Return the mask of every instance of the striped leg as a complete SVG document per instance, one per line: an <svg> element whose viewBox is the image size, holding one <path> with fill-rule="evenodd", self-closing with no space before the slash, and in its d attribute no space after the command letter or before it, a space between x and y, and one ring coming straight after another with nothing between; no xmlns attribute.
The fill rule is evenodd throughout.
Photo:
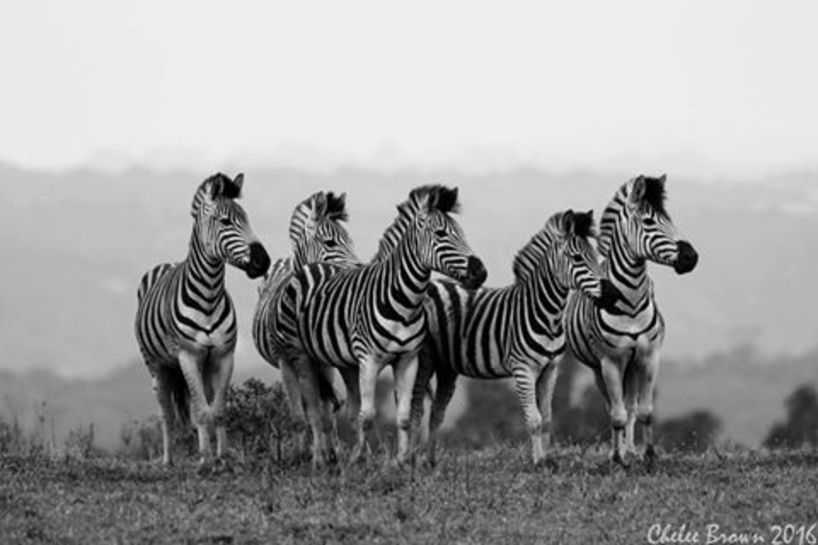
<svg viewBox="0 0 818 545"><path fill-rule="evenodd" d="M227 453L227 434L225 418L225 409L227 392L232 375L234 366L234 353L231 351L219 357L216 361L212 362L215 366L211 375L211 382L213 394L212 407L213 421L215 425L217 442L216 455L218 459L223 459Z"/></svg>
<svg viewBox="0 0 818 545"><path fill-rule="evenodd" d="M544 456L542 444L542 426L543 420L537 402L537 382L538 378L530 367L519 361L512 364L516 392L522 408L524 420L531 441L533 462L536 466L543 460Z"/></svg>
<svg viewBox="0 0 818 545"><path fill-rule="evenodd" d="M395 375L395 388L397 395L396 418L398 441L397 463L401 464L405 462L411 446L412 431L411 426L412 422L410 417L411 411L412 394L417 375L418 361L417 354L407 357L402 357L394 367Z"/></svg>
<svg viewBox="0 0 818 545"><path fill-rule="evenodd" d="M311 427L313 437L312 452L312 466L318 468L326 463L334 463L336 459L336 454L329 438L332 428L332 424L329 413L326 409L326 404L321 398L317 374L318 372L310 358L305 355L298 355L291 364L296 371L299 381L299 387L306 410L306 415Z"/></svg>
<svg viewBox="0 0 818 545"><path fill-rule="evenodd" d="M444 420L446 409L454 393L457 379L457 374L449 370L439 369L436 373L437 382L434 399L432 403L429 422L429 427L428 450L427 460L430 465L434 466L437 462L436 458L437 432Z"/></svg>
<svg viewBox="0 0 818 545"><path fill-rule="evenodd" d="M542 420L542 435L541 450L544 446L546 452L551 446L552 422L552 406L554 389L558 373L559 359L548 363L541 373L537 381L537 401L539 410Z"/></svg>
<svg viewBox="0 0 818 545"><path fill-rule="evenodd" d="M160 365L154 366L155 374L152 381L155 394L160 407L160 414L162 426L162 441L163 451L162 462L164 466L172 466L171 443L171 438L173 430L174 412L171 397L171 388L168 382L167 371Z"/></svg>
<svg viewBox="0 0 818 545"><path fill-rule="evenodd" d="M278 361L291 415L295 425L297 437L296 441L299 452L305 452L307 447L308 437L307 427L308 423L306 412L306 406L300 390L298 377L288 357L280 357Z"/></svg>
<svg viewBox="0 0 818 545"><path fill-rule="evenodd" d="M656 453L654 444L653 429L654 397L656 381L658 373L660 361L660 349L656 346L653 350L645 355L641 371L640 382L638 418L642 426L643 434L645 445L645 455L649 460L655 457Z"/></svg>
<svg viewBox="0 0 818 545"><path fill-rule="evenodd" d="M613 430L613 444L612 461L626 466L625 453L625 428L627 421L627 413L623 398L623 385L621 368L618 362L605 355L600 361L600 371L607 393L610 419Z"/></svg>
<svg viewBox="0 0 818 545"><path fill-rule="evenodd" d="M182 351L178 357L181 369L187 383L190 393L191 416L197 428L200 458L199 464L201 469L206 469L211 463L212 454L210 440L210 428L212 424L212 413L208 405L201 373L203 363L200 357L190 352Z"/></svg>
<svg viewBox="0 0 818 545"><path fill-rule="evenodd" d="M639 399L641 377L641 363L637 360L633 360L626 364L624 376L624 401L627 414L627 419L625 429L625 451L636 456L637 454L635 443L635 429Z"/></svg>
<svg viewBox="0 0 818 545"><path fill-rule="evenodd" d="M362 458L366 447L367 435L372 426L375 415L375 395L377 380L381 367L374 357L367 355L360 359L359 368L359 388L361 404L357 424L357 440L350 459L353 464Z"/></svg>
<svg viewBox="0 0 818 545"><path fill-rule="evenodd" d="M429 383L434 372L430 359L425 350L421 350L418 356L418 368L414 386L412 392L411 408L410 412L411 428L416 436L411 439L416 445L420 445L423 439L421 431L424 412L425 397L429 387Z"/></svg>

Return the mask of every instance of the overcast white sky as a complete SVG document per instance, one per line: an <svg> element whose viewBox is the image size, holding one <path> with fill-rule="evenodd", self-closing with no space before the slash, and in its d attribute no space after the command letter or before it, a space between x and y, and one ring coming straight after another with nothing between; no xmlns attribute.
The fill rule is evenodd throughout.
<svg viewBox="0 0 818 545"><path fill-rule="evenodd" d="M406 165L484 168L525 162L555 168L619 166L684 170L698 174L737 173L818 165L818 71L816 67L818 2L756 1L655 2L647 1L492 2L272 1L0 0L0 159L25 166L57 168L89 163L143 162L151 165L241 162L322 167L345 163L390 167Z"/></svg>

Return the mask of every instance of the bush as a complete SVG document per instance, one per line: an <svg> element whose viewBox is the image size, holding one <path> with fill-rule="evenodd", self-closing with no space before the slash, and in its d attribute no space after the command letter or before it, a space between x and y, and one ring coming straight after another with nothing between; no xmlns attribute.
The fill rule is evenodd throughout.
<svg viewBox="0 0 818 545"><path fill-rule="evenodd" d="M805 445L818 446L818 393L813 385L805 384L796 389L786 400L787 416L786 421L776 423L769 432L763 444L769 448L798 448Z"/></svg>
<svg viewBox="0 0 818 545"><path fill-rule="evenodd" d="M664 420L659 423L657 430L658 442L667 450L676 450L692 452L705 452L714 442L721 428L721 420L707 410L697 410L682 416Z"/></svg>

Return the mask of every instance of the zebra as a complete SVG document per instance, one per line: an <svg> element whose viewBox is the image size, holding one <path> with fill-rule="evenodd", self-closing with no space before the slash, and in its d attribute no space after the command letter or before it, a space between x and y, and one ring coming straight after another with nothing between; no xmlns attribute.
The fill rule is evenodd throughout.
<svg viewBox="0 0 818 545"><path fill-rule="evenodd" d="M349 270L327 264L312 264L301 270L287 287L282 305L282 329L289 343L287 354L293 361L307 405L307 413L313 432L313 464L334 459L334 448L326 442L326 434L331 425L325 411L319 411L319 400L325 400L331 391L327 384L326 367L339 367L348 389L349 410L358 435L351 456L353 462L362 457L366 443L366 433L371 427L375 411L374 400L377 377L385 366L392 365L396 384L398 440L397 462L404 462L408 453L411 393L417 370L417 353L426 334L426 319L423 304L433 271L438 271L474 288L481 286L487 275L485 267L468 246L459 225L452 216L458 209L458 189L428 184L414 189L407 200L398 207L399 215L383 236L376 259L367 264Z"/></svg>
<svg viewBox="0 0 818 545"><path fill-rule="evenodd" d="M659 367L660 352L665 332L665 324L654 297L654 286L647 273L647 260L672 267L678 275L693 271L698 262L698 253L688 241L681 239L665 208L666 190L666 174L657 178L641 175L622 184L603 213L600 224L599 251L604 259L603 267L610 280L622 292L622 297L613 308L606 309L582 292L571 293L566 311L566 331L569 347L574 357L592 369L598 386L606 400L613 430L612 447L612 461L627 466L626 452L635 454L634 433L637 418L642 425L646 459L653 460L656 454L653 442L654 391Z"/></svg>
<svg viewBox="0 0 818 545"><path fill-rule="evenodd" d="M296 378L286 358L282 357L277 334L281 297L284 288L290 280L294 272L312 262L327 262L345 266L352 266L360 263L354 252L351 239L342 222L348 219L345 195L321 191L311 195L296 206L291 217L289 234L293 249L292 257L276 260L258 287L259 295L253 322L253 337L256 348L265 361L281 370L283 383L286 391L292 414L297 421L306 422Z"/></svg>
<svg viewBox="0 0 818 545"><path fill-rule="evenodd" d="M533 463L538 466L544 459L543 438L547 447L550 443L551 403L558 367L566 348L563 324L563 314L570 289L579 289L607 309L618 299L617 289L601 274L597 253L590 241L595 235L592 210L584 213L568 210L554 214L518 253L513 262L514 283L506 287L469 290L446 280L432 282L425 305L429 332L419 356L419 367L412 400L412 430L419 430L426 390L433 374L437 380L429 424L428 462L435 463L435 433L443 421L446 409L453 395L458 374L483 380L513 377L531 442Z"/></svg>
<svg viewBox="0 0 818 545"><path fill-rule="evenodd" d="M236 316L232 302L225 288L225 263L244 270L251 279L262 276L270 265L270 257L252 231L245 212L236 201L240 196L244 178L240 173L233 180L219 172L201 183L193 198L191 212L194 222L188 254L184 262L159 264L143 276L139 286L135 330L139 348L152 377L153 386L160 408L163 442L163 464L171 465L170 432L173 421L177 418L187 425L191 419L197 427L201 468L209 467L211 460L210 428L216 426L217 456L221 460L226 453L226 432L224 419L225 395L232 374L237 336Z"/></svg>

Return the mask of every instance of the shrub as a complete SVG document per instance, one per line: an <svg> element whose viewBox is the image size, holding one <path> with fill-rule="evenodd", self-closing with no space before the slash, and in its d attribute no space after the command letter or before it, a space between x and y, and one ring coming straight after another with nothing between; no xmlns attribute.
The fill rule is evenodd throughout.
<svg viewBox="0 0 818 545"><path fill-rule="evenodd" d="M775 423L763 443L767 448L797 448L805 445L818 446L818 393L813 385L806 384L797 388L786 400L787 417L786 421Z"/></svg>

